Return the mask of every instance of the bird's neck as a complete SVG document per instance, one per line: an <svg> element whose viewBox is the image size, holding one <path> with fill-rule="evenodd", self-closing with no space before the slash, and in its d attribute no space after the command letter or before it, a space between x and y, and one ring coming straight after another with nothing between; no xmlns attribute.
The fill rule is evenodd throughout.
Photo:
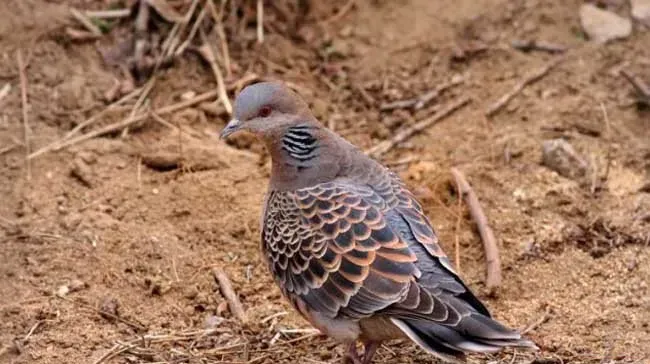
<svg viewBox="0 0 650 364"><path fill-rule="evenodd" d="M283 138L275 138L272 142L267 140L267 147L270 152L272 160L272 167L270 183L270 190L294 190L332 181L341 178L347 178L352 179L359 183L367 183L372 185L374 180L387 171L384 168L353 145L327 129L323 128L316 131L314 142L308 138L298 139L296 133L294 138L289 138L288 144L283 143Z"/></svg>
<svg viewBox="0 0 650 364"><path fill-rule="evenodd" d="M272 168L270 184L270 188L274 190L294 190L330 181L338 177L348 164L349 154L347 143L341 143L338 137L328 130L322 127L306 126L293 126L284 131L281 135L268 139L266 143L272 159Z"/></svg>

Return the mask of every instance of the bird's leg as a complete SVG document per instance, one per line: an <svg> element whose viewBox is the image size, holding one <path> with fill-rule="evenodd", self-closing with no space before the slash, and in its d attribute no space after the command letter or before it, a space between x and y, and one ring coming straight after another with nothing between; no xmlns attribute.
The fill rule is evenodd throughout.
<svg viewBox="0 0 650 364"><path fill-rule="evenodd" d="M380 342L376 341L371 341L367 342L364 342L365 351L364 352L363 358L361 362L363 364L370 364L372 361L372 359L378 348L380 344Z"/></svg>
<svg viewBox="0 0 650 364"><path fill-rule="evenodd" d="M348 347L348 352L344 355L343 360L343 364L362 364L364 363L359 356L357 351L356 342L352 342Z"/></svg>

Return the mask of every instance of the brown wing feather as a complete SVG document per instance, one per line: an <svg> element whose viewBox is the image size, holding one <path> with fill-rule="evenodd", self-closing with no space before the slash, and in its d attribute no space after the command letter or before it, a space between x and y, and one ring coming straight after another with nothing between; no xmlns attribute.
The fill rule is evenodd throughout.
<svg viewBox="0 0 650 364"><path fill-rule="evenodd" d="M415 265L416 256L385 221L382 209L387 207L382 197L369 188L351 188L343 184L325 183L312 187L290 192L275 192L269 197L264 221L263 238L263 247L276 280L289 298L299 298L312 308L329 317L341 315L358 318L370 315L403 299L412 281L420 274Z"/></svg>

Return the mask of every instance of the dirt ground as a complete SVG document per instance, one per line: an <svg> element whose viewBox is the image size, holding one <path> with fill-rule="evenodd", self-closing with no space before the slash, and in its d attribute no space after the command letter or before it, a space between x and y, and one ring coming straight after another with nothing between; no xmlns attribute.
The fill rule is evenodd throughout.
<svg viewBox="0 0 650 364"><path fill-rule="evenodd" d="M359 0L340 17L332 18L348 1L315 2L296 39L269 25L262 45L255 45L255 23L244 27L242 40L230 42L233 74L225 81L233 83L248 73L285 80L297 85L322 121L362 148L369 148L465 95L473 102L385 154L382 160L395 168L422 202L452 260L458 238L461 275L500 320L527 333L542 350L536 353L508 351L491 356L471 355L471 363L648 363L650 354L650 110L637 107L632 87L618 72L626 68L650 82L650 31L637 23L630 38L601 46L585 40L578 17L579 0L531 0L381 1ZM108 35L96 42L74 42L65 37L64 28L73 24L68 7L106 9L111 1L65 0L5 0L0 2L0 89L8 82L12 89L0 103L0 363L339 363L344 349L331 340L302 329L310 329L281 298L258 254L259 216L269 173L269 160L262 147L244 135L228 146L215 137L228 118L194 106L164 115L173 129L149 119L122 137L118 131L33 158L27 168L17 51L26 63L30 151L35 151L60 139L76 125L107 107L103 96L119 73L105 65L97 49L115 41ZM449 170L453 165L463 171L476 191L499 241L504 280L496 295L488 295L484 283L485 267L481 240L465 207L459 204ZM191 51L160 72L149 99L155 109L216 88L211 70ZM591 166L585 177L568 179L542 165L542 141L565 138ZM245 307L249 322L243 326L233 318L210 272L216 266L226 270ZM538 82L530 85L493 117L485 118L485 110L524 77L561 56L563 61ZM437 361L406 341L384 344L375 363L433 363ZM463 80L420 110L380 111L380 104L419 95L455 78ZM509 43L516 39L542 40L570 47L563 55L514 50ZM162 154L182 157L182 169L175 164L156 168L149 161ZM99 119L100 126L122 120L130 110L118 110ZM602 1L623 16L630 11L626 1Z"/></svg>

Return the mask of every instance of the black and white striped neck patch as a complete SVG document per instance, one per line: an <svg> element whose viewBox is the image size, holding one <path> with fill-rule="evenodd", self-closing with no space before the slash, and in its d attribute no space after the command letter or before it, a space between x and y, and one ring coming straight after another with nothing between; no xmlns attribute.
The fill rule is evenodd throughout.
<svg viewBox="0 0 650 364"><path fill-rule="evenodd" d="M282 138L282 149L286 151L289 156L299 161L308 161L318 156L318 142L312 133L314 128L306 125L298 125L289 128Z"/></svg>

